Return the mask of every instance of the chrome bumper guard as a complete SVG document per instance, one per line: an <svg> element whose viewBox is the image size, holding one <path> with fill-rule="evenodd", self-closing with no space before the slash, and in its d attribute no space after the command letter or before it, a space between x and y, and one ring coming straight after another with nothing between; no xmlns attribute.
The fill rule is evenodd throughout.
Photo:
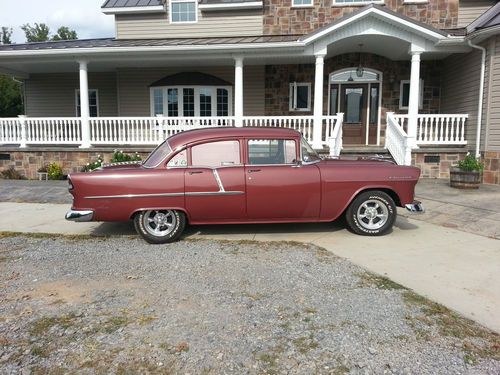
<svg viewBox="0 0 500 375"><path fill-rule="evenodd" d="M71 210L67 212L65 216L66 220L77 222L85 222L92 221L94 212L89 210L87 211L77 211Z"/></svg>
<svg viewBox="0 0 500 375"><path fill-rule="evenodd" d="M411 204L406 204L405 207L409 212L414 213L424 213L425 211L425 210L421 202L417 201L415 201Z"/></svg>

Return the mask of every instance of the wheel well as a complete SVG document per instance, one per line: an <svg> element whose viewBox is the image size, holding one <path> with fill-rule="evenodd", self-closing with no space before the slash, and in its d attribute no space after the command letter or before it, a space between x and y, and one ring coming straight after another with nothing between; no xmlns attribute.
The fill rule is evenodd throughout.
<svg viewBox="0 0 500 375"><path fill-rule="evenodd" d="M380 191L384 192L390 196L393 200L395 204L397 207L401 207L401 201L397 193L394 191L390 189L386 188L369 188L359 192L354 198L354 199L362 193L369 191Z"/></svg>

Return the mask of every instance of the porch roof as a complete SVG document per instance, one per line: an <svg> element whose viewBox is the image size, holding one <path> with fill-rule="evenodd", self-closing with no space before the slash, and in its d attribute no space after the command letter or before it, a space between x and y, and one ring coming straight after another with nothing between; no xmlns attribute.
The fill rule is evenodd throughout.
<svg viewBox="0 0 500 375"><path fill-rule="evenodd" d="M163 0L107 0L102 6L102 8L133 7L137 7L158 6L162 6L163 4Z"/></svg>

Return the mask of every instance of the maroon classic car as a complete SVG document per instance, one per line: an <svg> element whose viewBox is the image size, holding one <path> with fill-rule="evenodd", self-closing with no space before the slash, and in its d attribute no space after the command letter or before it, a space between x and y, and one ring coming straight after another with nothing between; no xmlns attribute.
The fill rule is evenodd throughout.
<svg viewBox="0 0 500 375"><path fill-rule="evenodd" d="M73 173L69 179L70 191L74 198L72 210L67 213L66 219L76 221L134 221L137 232L149 243L165 243L177 240L187 224L281 223L290 222L330 222L344 215L351 230L360 235L381 235L387 233L392 227L397 215L396 206L405 207L412 211L422 211L421 203L414 201L414 188L421 172L418 168L398 166L388 161L367 160L322 159L301 136L300 132L283 128L212 128L183 132L169 138L152 152L143 164L109 165L89 173Z"/></svg>

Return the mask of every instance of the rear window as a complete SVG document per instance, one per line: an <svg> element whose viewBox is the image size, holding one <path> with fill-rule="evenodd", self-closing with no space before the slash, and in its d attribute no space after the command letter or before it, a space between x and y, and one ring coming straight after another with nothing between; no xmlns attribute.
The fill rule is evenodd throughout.
<svg viewBox="0 0 500 375"><path fill-rule="evenodd" d="M143 166L147 167L148 168L153 168L159 165L172 151L167 141L165 141L156 148L149 156L143 164Z"/></svg>

